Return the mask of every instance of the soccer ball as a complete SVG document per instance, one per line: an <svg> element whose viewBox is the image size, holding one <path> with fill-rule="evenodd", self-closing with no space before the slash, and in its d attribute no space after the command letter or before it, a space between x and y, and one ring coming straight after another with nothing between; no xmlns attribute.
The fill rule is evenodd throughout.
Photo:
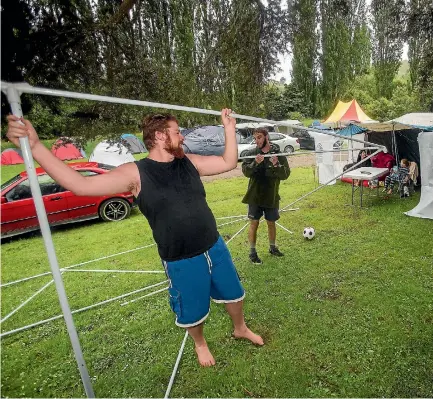
<svg viewBox="0 0 433 399"><path fill-rule="evenodd" d="M313 227L305 227L303 233L304 238L309 239L309 240L313 239L315 235L315 231Z"/></svg>

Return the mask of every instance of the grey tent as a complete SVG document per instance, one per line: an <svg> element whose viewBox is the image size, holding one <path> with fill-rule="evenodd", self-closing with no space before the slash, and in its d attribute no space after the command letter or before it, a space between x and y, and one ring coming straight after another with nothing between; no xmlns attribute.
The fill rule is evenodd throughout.
<svg viewBox="0 0 433 399"><path fill-rule="evenodd" d="M224 128L221 126L201 126L195 128L182 130L182 134L184 137L184 142L183 144L185 153L204 155L222 155L224 151L225 143Z"/></svg>
<svg viewBox="0 0 433 399"><path fill-rule="evenodd" d="M132 134L122 134L121 139L125 142L124 145L127 146L131 153L134 154L147 152L147 150L142 141Z"/></svg>

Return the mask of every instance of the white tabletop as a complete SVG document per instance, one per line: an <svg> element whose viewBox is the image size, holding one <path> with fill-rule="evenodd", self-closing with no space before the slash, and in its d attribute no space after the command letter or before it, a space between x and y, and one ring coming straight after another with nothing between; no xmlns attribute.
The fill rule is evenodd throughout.
<svg viewBox="0 0 433 399"><path fill-rule="evenodd" d="M347 178L362 180L368 180L368 181L376 179L382 176L388 172L390 170L387 168L382 168L366 167L363 167L356 169L346 173L342 177Z"/></svg>

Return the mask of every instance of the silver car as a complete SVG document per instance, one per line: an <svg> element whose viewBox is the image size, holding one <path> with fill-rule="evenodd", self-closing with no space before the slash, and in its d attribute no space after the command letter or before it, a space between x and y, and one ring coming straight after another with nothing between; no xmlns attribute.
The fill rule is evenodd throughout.
<svg viewBox="0 0 433 399"><path fill-rule="evenodd" d="M269 135L270 140L274 145L278 145L280 153L292 153L296 150L300 150L300 145L298 139L292 137L281 133L274 132L270 132ZM248 138L248 143L242 143L242 140L238 145L238 158L245 156L248 151L252 149L256 148L255 139Z"/></svg>

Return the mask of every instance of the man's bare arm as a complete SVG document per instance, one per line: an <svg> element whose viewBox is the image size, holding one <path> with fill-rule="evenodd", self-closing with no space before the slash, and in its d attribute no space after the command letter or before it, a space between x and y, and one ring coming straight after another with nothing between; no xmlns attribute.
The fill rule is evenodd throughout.
<svg viewBox="0 0 433 399"><path fill-rule="evenodd" d="M194 154L187 154L187 156L195 166L201 176L207 176L219 174L234 169L237 165L237 161L238 157L237 150L236 133L235 128L236 124L236 120L230 117L231 109L223 109L221 115L224 127L225 137L225 149L222 156L202 156Z"/></svg>
<svg viewBox="0 0 433 399"><path fill-rule="evenodd" d="M15 145L19 146L19 138L24 137L28 137L33 157L50 176L63 187L73 192L74 194L84 196L93 196L108 195L128 191L132 191L134 195L137 195L140 189L140 182L138 168L134 163L125 164L107 173L94 176L83 176L79 173L68 166L55 156L40 142L36 132L30 122L21 119L22 124L18 118L12 116L8 116L9 126L7 136Z"/></svg>

